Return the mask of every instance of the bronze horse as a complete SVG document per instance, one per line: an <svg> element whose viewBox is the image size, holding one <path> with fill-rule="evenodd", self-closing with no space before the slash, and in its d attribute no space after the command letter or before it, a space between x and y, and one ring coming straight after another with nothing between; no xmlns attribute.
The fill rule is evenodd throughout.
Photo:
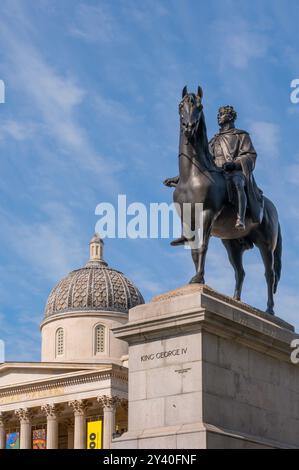
<svg viewBox="0 0 299 470"><path fill-rule="evenodd" d="M197 94L188 93L185 86L182 95L182 100L179 105L180 123L179 166L179 177L166 179L164 185L176 187L172 198L180 209L180 215L182 216L184 203L191 203L190 231L194 230L196 218L195 209L195 203L202 203L203 211L201 216L202 224L202 234L200 244L191 250L196 273L189 283L204 283L205 262L210 236L215 236L221 239L227 251L229 259L235 273L235 286L234 299L240 300L245 273L242 262L243 252L256 245L260 252L265 268L265 276L268 290L267 313L274 314L274 297L280 277L281 270L282 239L277 210L274 205L268 198L264 197L264 209L261 223L253 223L248 209L246 215L246 230L241 232L235 228L236 208L229 200L224 170L217 168L210 154L202 102L202 90L199 86Z"/></svg>

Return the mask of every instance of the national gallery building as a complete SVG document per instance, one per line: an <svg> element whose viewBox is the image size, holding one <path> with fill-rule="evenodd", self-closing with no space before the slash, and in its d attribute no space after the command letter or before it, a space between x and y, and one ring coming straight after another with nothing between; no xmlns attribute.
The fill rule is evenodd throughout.
<svg viewBox="0 0 299 470"><path fill-rule="evenodd" d="M119 436L128 429L128 347L126 342L115 338L112 329L121 326L127 322L129 309L144 302L142 295L132 282L120 272L108 266L103 259L103 241L95 234L90 243L90 259L84 267L73 271L56 285L49 296L41 326L42 343L41 362L6 362L0 365L0 448L21 449L40 448L59 449L110 448L112 436Z"/></svg>

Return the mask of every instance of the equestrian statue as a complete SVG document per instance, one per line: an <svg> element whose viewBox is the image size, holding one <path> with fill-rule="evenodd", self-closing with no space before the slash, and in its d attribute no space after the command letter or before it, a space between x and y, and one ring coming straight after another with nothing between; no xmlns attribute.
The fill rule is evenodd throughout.
<svg viewBox="0 0 299 470"><path fill-rule="evenodd" d="M196 93L188 93L187 87L184 87L181 101L179 105L180 127L179 156L179 176L166 179L163 183L169 187L175 187L173 198L181 218L182 226L182 236L170 243L174 246L189 243L196 272L190 283L204 283L205 261L210 237L215 236L221 239L227 251L229 259L235 273L235 286L234 299L240 300L245 273L242 260L244 251L257 246L261 254L264 265L268 292L267 313L274 314L274 299L281 273L282 237L277 211L274 205L262 192L258 187L253 176L257 155L248 133L235 127L237 114L232 106L222 106L218 113L219 132L209 142L208 140L202 101L203 93L200 86ZM195 238L190 238L190 233L194 233L199 227L202 232L198 244L191 243ZM184 216L184 207L187 203L191 208L188 228ZM202 212L199 218L197 212L199 202ZM200 218L201 222L200 228L196 223Z"/></svg>

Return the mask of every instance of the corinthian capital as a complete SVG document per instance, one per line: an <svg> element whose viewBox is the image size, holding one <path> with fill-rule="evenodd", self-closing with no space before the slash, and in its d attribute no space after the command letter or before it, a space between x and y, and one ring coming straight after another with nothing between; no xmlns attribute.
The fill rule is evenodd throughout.
<svg viewBox="0 0 299 470"><path fill-rule="evenodd" d="M15 414L20 421L21 422L30 422L30 421L32 418L32 412L30 409L26 408L20 408L16 410L15 409Z"/></svg>
<svg viewBox="0 0 299 470"><path fill-rule="evenodd" d="M41 410L45 415L46 413L47 418L55 418L59 416L61 410L60 409L56 404L46 404L41 406Z"/></svg>
<svg viewBox="0 0 299 470"><path fill-rule="evenodd" d="M78 400L74 400L69 402L68 404L73 410L74 414L80 415L84 415L86 411L88 404L87 400L83 400L82 399Z"/></svg>
<svg viewBox="0 0 299 470"><path fill-rule="evenodd" d="M103 395L98 397L97 396L97 400L104 409L108 409L115 410L116 408L121 402L120 398L117 396L111 396Z"/></svg>

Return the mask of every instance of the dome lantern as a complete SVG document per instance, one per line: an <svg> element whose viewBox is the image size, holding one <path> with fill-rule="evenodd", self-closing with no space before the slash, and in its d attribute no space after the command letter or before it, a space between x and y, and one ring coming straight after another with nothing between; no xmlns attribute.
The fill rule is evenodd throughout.
<svg viewBox="0 0 299 470"><path fill-rule="evenodd" d="M90 248L90 261L103 261L103 251L104 243L102 239L100 237L98 233L95 233L95 234L92 238L89 244Z"/></svg>

